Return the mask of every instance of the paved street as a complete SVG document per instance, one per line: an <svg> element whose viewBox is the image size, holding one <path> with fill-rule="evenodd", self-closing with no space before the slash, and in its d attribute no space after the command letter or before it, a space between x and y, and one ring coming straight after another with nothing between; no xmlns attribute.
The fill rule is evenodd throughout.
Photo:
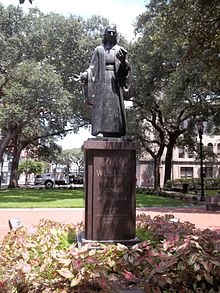
<svg viewBox="0 0 220 293"><path fill-rule="evenodd" d="M20 218L24 226L30 226L38 224L40 220L44 218L65 223L73 223L75 224L84 220L84 209L63 208L55 209L18 209L0 209L0 240L2 240L9 230L8 220L14 218ZM220 211L215 212L211 211L206 211L205 207L169 208L149 208L138 208L136 213L139 214L144 213L149 215L153 217L157 215L173 214L175 218L179 218L181 222L188 221L196 225L197 228L204 229L208 228L216 231L220 233Z"/></svg>

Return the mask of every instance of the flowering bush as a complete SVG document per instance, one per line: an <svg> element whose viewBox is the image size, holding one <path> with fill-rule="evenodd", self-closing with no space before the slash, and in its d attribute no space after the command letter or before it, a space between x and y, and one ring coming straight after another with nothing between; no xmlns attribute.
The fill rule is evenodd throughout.
<svg viewBox="0 0 220 293"><path fill-rule="evenodd" d="M0 292L20 292L24 293L37 292L63 292L118 292L125 288L143 288L144 292L220 292L220 254L217 244L220 239L220 235L208 229L203 231L197 230L192 223L176 223L171 221L173 216L169 215L152 218L141 214L137 219L137 234L142 241L130 248L120 245L101 245L99 249L93 249L88 245L78 249L76 239L77 231L83 229L81 224L76 226L62 224L45 220L41 220L39 225L30 229L24 228L9 232L2 243L0 259Z"/></svg>

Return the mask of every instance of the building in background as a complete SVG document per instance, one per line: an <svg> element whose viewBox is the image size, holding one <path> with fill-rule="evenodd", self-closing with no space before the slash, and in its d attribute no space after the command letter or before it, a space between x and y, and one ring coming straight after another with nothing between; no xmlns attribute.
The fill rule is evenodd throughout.
<svg viewBox="0 0 220 293"><path fill-rule="evenodd" d="M182 147L182 148L175 147L173 152L172 167L171 176L171 180L183 178L200 178L200 160L197 158L196 160L196 154L192 152L187 152L186 148ZM203 145L209 148L213 151L216 156L215 162L204 161L203 165L204 177L211 178L215 178L220 177L220 135L216 136L212 136L204 133L203 138ZM137 185L141 187L154 188L154 164L153 160L150 155L147 154L137 162ZM162 188L164 181L165 165L165 152L162 157L160 168L160 182Z"/></svg>

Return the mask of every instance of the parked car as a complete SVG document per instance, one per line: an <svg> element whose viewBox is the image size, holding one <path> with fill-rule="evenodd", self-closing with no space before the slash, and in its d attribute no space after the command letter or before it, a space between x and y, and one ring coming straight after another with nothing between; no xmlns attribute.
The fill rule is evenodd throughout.
<svg viewBox="0 0 220 293"><path fill-rule="evenodd" d="M77 174L79 175L70 175L69 178L69 183L78 184L83 184L83 175Z"/></svg>
<svg viewBox="0 0 220 293"><path fill-rule="evenodd" d="M37 185L44 185L46 189L52 188L55 184L58 185L64 185L66 184L66 180L65 179L61 179L55 178L55 175L51 173L47 173L43 174L39 174L35 176L34 184Z"/></svg>
<svg viewBox="0 0 220 293"><path fill-rule="evenodd" d="M83 176L81 175L69 175L69 181L68 178L56 178L56 176L52 173L45 173L43 174L39 174L35 176L34 185L44 185L47 189L51 188L55 185L61 186L59 185L76 184L83 184Z"/></svg>

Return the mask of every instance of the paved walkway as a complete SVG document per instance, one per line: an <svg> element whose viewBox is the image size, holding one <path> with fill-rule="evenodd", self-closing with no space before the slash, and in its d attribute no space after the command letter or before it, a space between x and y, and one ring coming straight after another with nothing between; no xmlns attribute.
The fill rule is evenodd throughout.
<svg viewBox="0 0 220 293"><path fill-rule="evenodd" d="M84 209L63 208L55 209L17 209L0 209L0 242L9 231L8 220L14 218L20 218L22 222L23 226L28 226L37 225L39 222L43 218L64 223L72 223L76 224L84 220ZM179 218L181 222L188 221L196 225L196 228L203 229L210 228L208 229L214 230L220 233L220 211L212 212L214 211L207 211L204 207L168 208L164 208L149 207L145 208L137 208L137 215L143 213L147 214L153 217L157 215L173 214L175 218Z"/></svg>

